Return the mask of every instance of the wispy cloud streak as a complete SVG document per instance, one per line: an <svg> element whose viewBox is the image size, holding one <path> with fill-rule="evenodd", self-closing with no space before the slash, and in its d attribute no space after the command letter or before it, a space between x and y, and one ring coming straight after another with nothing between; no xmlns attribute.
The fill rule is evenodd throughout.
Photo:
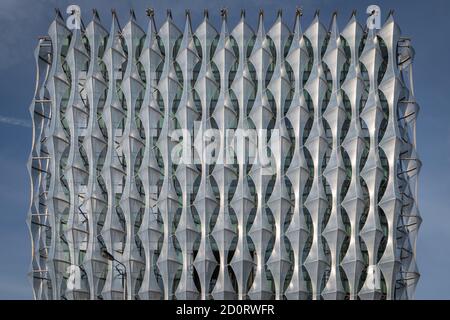
<svg viewBox="0 0 450 320"><path fill-rule="evenodd" d="M30 128L32 127L32 125L31 121L29 121L22 119L9 117L1 116L0 114L0 123L3 123L11 125L20 126Z"/></svg>

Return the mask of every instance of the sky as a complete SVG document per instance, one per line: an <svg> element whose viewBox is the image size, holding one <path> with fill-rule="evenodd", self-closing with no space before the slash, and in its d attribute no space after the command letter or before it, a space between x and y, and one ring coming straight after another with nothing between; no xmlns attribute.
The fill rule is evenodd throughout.
<svg viewBox="0 0 450 320"><path fill-rule="evenodd" d="M419 234L417 249L417 258L421 277L416 292L416 299L450 299L450 101L450 40L448 42L450 1L444 0L411 1L406 0L384 1L347 0L335 1L330 0L276 1L229 0L225 1L208 0L172 1L123 1L116 0L102 1L0 0L0 7L0 112L0 299L32 299L32 291L27 275L30 263L30 238L26 223L30 192L29 178L26 166L31 142L31 122L28 109L33 96L35 83L35 67L33 53L38 37L47 34L48 27L54 17L54 7L58 8L64 13L68 4L76 4L81 7L83 19L86 24L90 21L92 8L97 8L104 25L108 27L111 21L110 8L116 8L122 26L127 22L129 9L134 8L140 26L145 27L147 20L144 10L150 6L154 7L157 25L161 25L165 17L166 9L170 8L176 23L182 27L185 9L191 9L193 27L199 24L205 7L210 11L210 19L218 26L220 17L219 9L227 6L230 26L238 21L241 9L246 9L248 22L255 27L259 8L264 8L266 28L274 21L278 9L283 9L285 22L292 27L296 7L301 6L304 12L302 25L304 30L309 25L316 9L320 9L321 22L328 26L332 13L337 10L340 29L344 29L353 9L357 10L358 21L363 24L366 18L365 9L369 4L377 4L382 9L382 23L390 9L395 9L394 17L400 26L403 35L411 37L416 53L414 64L415 94L421 108L417 124L418 151L423 164L420 174L419 206L423 220Z"/></svg>

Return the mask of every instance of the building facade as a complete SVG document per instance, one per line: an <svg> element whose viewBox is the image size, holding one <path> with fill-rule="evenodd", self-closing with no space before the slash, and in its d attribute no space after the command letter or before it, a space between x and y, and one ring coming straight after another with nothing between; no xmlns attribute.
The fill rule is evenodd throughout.
<svg viewBox="0 0 450 320"><path fill-rule="evenodd" d="M70 30L59 13L36 48L37 79L35 96L30 108L33 124L33 143L29 163L32 191L28 220L32 241L31 279L35 299L412 299L419 276L415 258L416 237L421 220L417 204L417 177L421 166L416 151L416 119L419 109L415 100L412 76L413 51L409 38L403 38L391 12L379 30L360 25L354 12L344 28L339 30L335 13L327 29L316 13L311 24L303 30L299 9L287 27L281 13L266 31L262 10L258 25L251 28L242 11L240 20L233 28L227 24L227 11L221 10L222 22L217 30L209 20L207 11L196 29L192 27L188 11L183 27L176 27L170 13L158 29L151 10L147 10L149 21L145 31L137 24L133 11L129 21L122 29L114 11L110 29L103 28L96 10L88 26ZM257 153L248 151L256 145Z"/></svg>

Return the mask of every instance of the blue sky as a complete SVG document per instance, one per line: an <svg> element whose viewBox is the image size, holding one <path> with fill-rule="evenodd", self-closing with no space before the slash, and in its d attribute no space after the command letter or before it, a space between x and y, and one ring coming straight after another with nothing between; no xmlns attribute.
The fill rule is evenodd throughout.
<svg viewBox="0 0 450 320"><path fill-rule="evenodd" d="M421 106L418 122L418 150L423 163L420 179L419 204L423 220L419 235L417 251L421 278L416 293L416 299L450 299L450 114L450 40L448 42L450 1L443 0L411 1L405 0L387 1L343 0L263 1L239 0L217 1L213 0L169 1L98 1L0 0L0 42L2 46L0 50L0 178L0 299L32 299L30 284L27 277L30 260L30 240L25 222L29 203L30 188L26 166L31 140L31 125L28 109L33 94L35 71L33 52L38 36L45 35L54 15L53 7L59 7L63 13L68 4L77 4L81 6L85 23L90 20L92 7L97 7L105 26L110 26L110 8L116 8L123 26L128 18L128 9L133 8L141 25L146 26L145 8L152 5L156 11L156 21L159 26L164 19L166 9L171 8L175 20L181 25L187 5L191 9L193 24L198 24L205 8L209 9L211 19L218 24L220 18L219 9L224 6L228 7L230 25L238 21L240 9L246 9L249 22L256 26L258 8L264 8L266 26L274 21L277 10L283 9L287 25L292 25L296 6L301 5L304 10L303 27L307 27L318 7L323 24L328 25L332 12L338 9L338 21L342 31L353 9L357 9L360 22L365 21L365 8L371 4L377 4L382 8L383 22L390 8L395 10L395 18L402 30L403 34L411 37L416 51L414 72L416 97Z"/></svg>

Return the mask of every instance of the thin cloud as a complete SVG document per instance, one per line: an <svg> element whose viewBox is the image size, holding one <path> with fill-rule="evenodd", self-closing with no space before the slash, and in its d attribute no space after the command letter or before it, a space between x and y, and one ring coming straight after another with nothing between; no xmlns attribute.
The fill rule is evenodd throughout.
<svg viewBox="0 0 450 320"><path fill-rule="evenodd" d="M20 126L30 128L32 127L31 121L28 121L23 119L15 118L10 117L0 116L0 123L3 123L11 125Z"/></svg>

